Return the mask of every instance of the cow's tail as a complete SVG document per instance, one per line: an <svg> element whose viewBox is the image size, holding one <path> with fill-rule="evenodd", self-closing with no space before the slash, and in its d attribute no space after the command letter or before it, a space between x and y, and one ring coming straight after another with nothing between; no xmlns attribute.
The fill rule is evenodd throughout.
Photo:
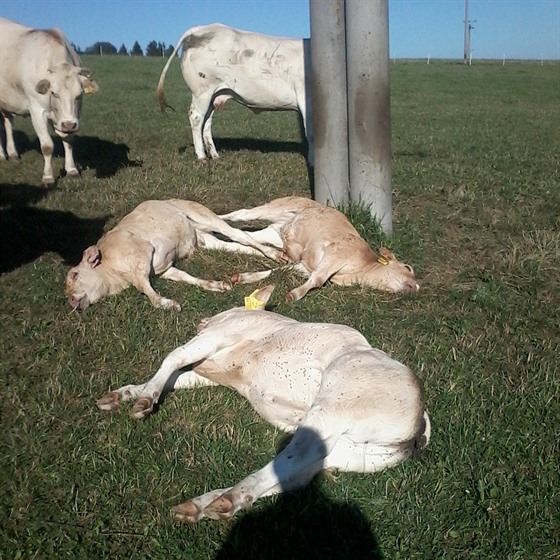
<svg viewBox="0 0 560 560"><path fill-rule="evenodd" d="M169 57L161 73L157 88L157 98L162 111L163 113L167 107L173 110L175 109L167 103L164 93L164 83L167 72L170 65L173 60L186 37L190 34L191 30L187 30L181 37L177 43L173 51Z"/></svg>

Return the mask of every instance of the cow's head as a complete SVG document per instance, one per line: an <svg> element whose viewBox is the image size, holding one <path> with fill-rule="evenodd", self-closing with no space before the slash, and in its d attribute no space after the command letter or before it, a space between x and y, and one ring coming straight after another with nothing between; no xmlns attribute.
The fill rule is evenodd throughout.
<svg viewBox="0 0 560 560"><path fill-rule="evenodd" d="M394 293L401 292L416 292L421 288L417 282L413 268L409 265L399 261L391 251L385 247L381 247L379 252L380 254L374 267L371 272L371 284L381 290Z"/></svg>
<svg viewBox="0 0 560 560"><path fill-rule="evenodd" d="M91 304L96 302L107 294L107 290L104 275L97 270L97 266L101 263L101 254L97 246L94 245L89 247L83 252L83 256L80 264L70 269L67 275L66 282L65 293L72 308L76 310L82 310L87 308Z"/></svg>
<svg viewBox="0 0 560 560"><path fill-rule="evenodd" d="M79 118L83 93L93 93L99 90L96 82L90 79L92 73L89 69L77 67L67 63L63 63L49 69L47 78L42 79L36 84L35 91L43 97L43 105L46 109L48 118L52 123L57 135L64 137L79 130Z"/></svg>

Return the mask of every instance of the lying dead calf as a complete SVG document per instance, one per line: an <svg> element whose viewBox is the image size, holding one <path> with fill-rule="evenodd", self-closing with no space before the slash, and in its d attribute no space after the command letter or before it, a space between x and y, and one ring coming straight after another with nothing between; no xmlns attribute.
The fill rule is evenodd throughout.
<svg viewBox="0 0 560 560"><path fill-rule="evenodd" d="M269 226L260 230L247 232L256 241L268 244L284 251L284 256L309 279L301 286L290 291L285 298L288 303L303 298L309 290L320 287L329 280L338 285L360 284L389 292L417 292L419 287L412 267L399 261L391 251L382 246L379 257L361 237L343 213L335 209L303 197L285 197L251 209L243 209L219 216L227 221L246 222L258 220L270 222ZM262 280L271 274L272 270L237 274L232 277L232 283L244 283Z"/></svg>
<svg viewBox="0 0 560 560"><path fill-rule="evenodd" d="M169 280L196 285L207 290L223 292L231 288L228 283L196 278L172 266L176 260L192 256L198 247L265 255L275 260L282 257L278 250L261 244L241 230L232 227L207 208L196 202L174 199L146 201L140 204L94 245L85 250L80 264L70 269L67 275L65 292L73 309L84 309L104 297L118 293L130 285L147 295L154 307L181 309L178 302L161 296L152 287L150 281L151 273ZM229 238L231 242L218 239L213 232L219 233Z"/></svg>
<svg viewBox="0 0 560 560"><path fill-rule="evenodd" d="M174 389L222 385L236 390L249 401L257 412L278 428L295 433L286 448L271 462L230 488L210 491L173 508L177 519L193 523L206 516L213 519L230 518L241 509L247 509L259 498L302 487L323 469L362 472L375 472L403 461L427 444L430 436L430 424L419 380L409 369L380 350L373 348L359 332L349 327L335 324L304 323L264 310L235 308L203 321L194 339L167 355L154 377L144 384L125 386L102 397L97 404L103 410L115 410L121 401L136 400L130 415L141 419L151 412L173 374L181 370L174 384ZM255 292L254 297L264 306L274 288L270 286Z"/></svg>

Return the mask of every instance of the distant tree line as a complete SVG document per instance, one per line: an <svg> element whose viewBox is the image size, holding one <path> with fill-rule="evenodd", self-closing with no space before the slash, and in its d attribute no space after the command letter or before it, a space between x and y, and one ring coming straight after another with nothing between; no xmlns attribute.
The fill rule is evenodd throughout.
<svg viewBox="0 0 560 560"><path fill-rule="evenodd" d="M153 41L149 42L144 52L137 40L129 51L123 43L118 50L114 45L109 42L100 41L82 51L80 48L73 44L73 46L78 54L88 54L105 56L106 55L136 56L169 57L174 49L173 45L166 46L165 43Z"/></svg>

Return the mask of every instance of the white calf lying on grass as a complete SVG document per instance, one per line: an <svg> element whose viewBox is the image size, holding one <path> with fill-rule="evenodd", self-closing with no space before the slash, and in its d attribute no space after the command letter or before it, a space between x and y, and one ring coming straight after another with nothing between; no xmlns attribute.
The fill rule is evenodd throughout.
<svg viewBox="0 0 560 560"><path fill-rule="evenodd" d="M147 296L155 307L180 309L179 302L160 296L150 284L150 275L154 274L170 280L196 285L207 290L222 292L231 289L230 285L224 282L198 279L172 266L176 260L191 256L198 247L250 253L256 253L255 248L265 255L273 259L281 258L281 252L274 248L262 245L244 232L232 227L207 208L196 202L174 199L170 200L151 200L142 203L126 216L94 245L87 248L83 253L82 261L68 272L65 292L73 309L84 309L106 296L118 293L131 284ZM232 242L223 241L214 236L214 231L229 238Z"/></svg>
<svg viewBox="0 0 560 560"><path fill-rule="evenodd" d="M378 257L362 238L343 213L306 198L298 197L285 197L255 208L238 210L219 217L233 222L261 220L271 222L265 229L248 232L255 241L268 244L283 250L289 261L296 265L297 270L308 276L308 280L301 286L290 291L285 298L288 303L303 298L309 290L320 287L328 280L339 285L361 284L390 292L417 292L419 288L412 267L399 261L391 251L382 247ZM241 273L233 276L231 281L244 283L261 280L269 276L272 270L257 272Z"/></svg>
<svg viewBox="0 0 560 560"><path fill-rule="evenodd" d="M145 384L125 386L102 397L97 404L102 410L115 410L121 401L136 400L130 415L140 420L151 412L174 373L181 370L174 384L174 389L221 385L235 389L250 402L257 412L278 428L295 433L287 446L273 461L232 487L208 492L174 508L176 519L193 523L206 516L213 519L230 518L239 510L249 508L259 498L304 486L323 469L362 472L375 472L403 461L427 444L430 436L430 424L419 380L407 367L371 346L359 332L349 327L335 324L304 323L264 310L234 308L203 321L193 339L167 356L155 376ZM269 286L254 293L252 301L257 300L263 307L274 289Z"/></svg>

